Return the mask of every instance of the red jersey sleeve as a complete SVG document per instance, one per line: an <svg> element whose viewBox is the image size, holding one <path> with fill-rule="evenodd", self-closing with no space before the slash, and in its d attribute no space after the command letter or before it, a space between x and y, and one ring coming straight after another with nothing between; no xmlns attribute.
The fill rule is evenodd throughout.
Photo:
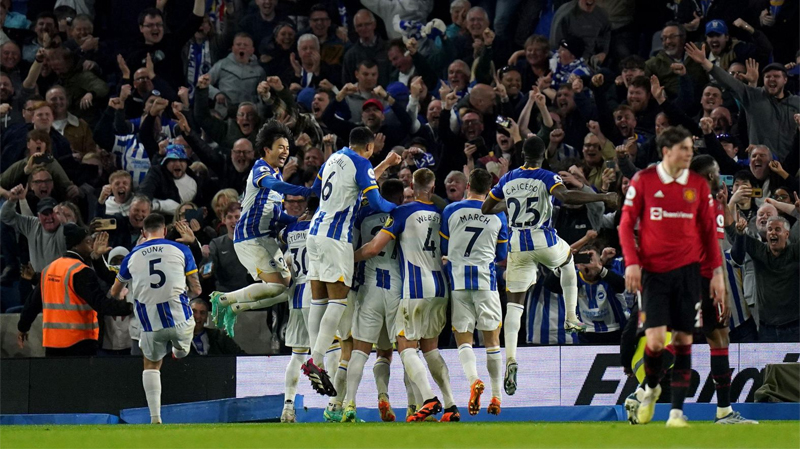
<svg viewBox="0 0 800 449"><path fill-rule="evenodd" d="M634 232L635 227L638 221L643 218L642 212L644 207L643 202L643 193L644 183L641 182L640 172L635 175L631 181L624 201L621 220L619 226L619 238L626 266L635 265L640 265L639 255Z"/></svg>
<svg viewBox="0 0 800 449"><path fill-rule="evenodd" d="M714 269L722 266L722 259L719 247L717 228L717 219L718 213L715 200L711 194L708 184L703 180L698 187L699 197L704 199L699 206L698 215L698 230L704 246L704 254L701 263L701 271L712 273Z"/></svg>

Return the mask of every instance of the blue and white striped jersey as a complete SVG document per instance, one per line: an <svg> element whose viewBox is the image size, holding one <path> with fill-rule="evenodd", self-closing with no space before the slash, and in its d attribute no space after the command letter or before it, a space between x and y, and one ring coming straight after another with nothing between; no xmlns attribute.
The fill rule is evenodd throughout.
<svg viewBox="0 0 800 449"><path fill-rule="evenodd" d="M376 256L360 263L358 270L359 284L400 292L401 277L398 249L395 239L389 241L382 251ZM355 225L356 234L358 235L356 249L370 242L381 230L389 217L391 213L375 212L364 204L357 214Z"/></svg>
<svg viewBox="0 0 800 449"><path fill-rule="evenodd" d="M507 253L508 231L505 214L486 215L481 212L482 201L474 200L463 200L446 206L442 214L442 222L440 231L442 254L448 257L449 263L445 265L452 290L484 290L497 291L497 279L495 261L505 260Z"/></svg>
<svg viewBox="0 0 800 449"><path fill-rule="evenodd" d="M601 279L594 283L587 282L577 268L578 274L578 315L581 321L589 325L587 332L605 333L620 330L624 327L628 317L625 312L626 307L624 297L621 292L617 292L605 280Z"/></svg>
<svg viewBox="0 0 800 449"><path fill-rule="evenodd" d="M143 145L139 142L138 138L140 123L140 119L136 118L129 121L133 128L132 133L127 135L115 135L115 141L113 146L111 152L116 155L117 162L117 166L131 174L134 191L144 179L147 172L151 165L150 159ZM166 122L162 121L162 133L169 138L174 138L174 123Z"/></svg>
<svg viewBox="0 0 800 449"><path fill-rule="evenodd" d="M292 259L290 267L292 277L292 281L295 286L290 303L292 308L299 309L303 307L303 296L305 288L307 288L308 259L306 244L307 233L311 222L307 220L305 221L299 221L289 224L281 231L280 236L281 241L285 247L284 254L290 254Z"/></svg>
<svg viewBox="0 0 800 449"><path fill-rule="evenodd" d="M730 250L724 252L724 265L726 285L726 294L728 297L728 304L733 304L729 325L732 330L747 321L751 316L750 310L746 302L743 287L743 269L734 262L731 257Z"/></svg>
<svg viewBox="0 0 800 449"><path fill-rule="evenodd" d="M135 312L141 324L141 331L148 332L168 328L192 319L192 315L186 290L187 285L186 276L197 273L197 268L190 249L186 245L165 239L152 239L137 246L123 259L117 278L120 282L129 283L129 297L134 299Z"/></svg>
<svg viewBox="0 0 800 449"><path fill-rule="evenodd" d="M562 295L551 292L544 287L544 276L540 270L537 283L526 293L526 302L527 320L526 325L527 333L527 342L533 344L550 345L578 344L577 334L566 332L563 327L565 319L565 303Z"/></svg>
<svg viewBox="0 0 800 449"><path fill-rule="evenodd" d="M441 222L441 216L433 204L419 201L414 201L398 207L392 211L381 232L386 232L399 242L399 260L403 281L402 298L412 299L446 297L447 289L442 268L439 234Z"/></svg>
<svg viewBox="0 0 800 449"><path fill-rule="evenodd" d="M553 207L551 193L558 186L563 184L561 177L555 173L539 168L531 168L521 167L504 175L489 194L497 201L505 200L509 217L508 223L511 229L510 252L528 251L554 246L558 240L557 234L551 222Z"/></svg>
<svg viewBox="0 0 800 449"><path fill-rule="evenodd" d="M321 184L320 205L312 220L310 235L321 236L344 242L353 242L353 226L360 203L360 195L378 188L372 166L368 160L346 147L330 156L318 173L318 180Z"/></svg>
<svg viewBox="0 0 800 449"><path fill-rule="evenodd" d="M265 178L269 177L282 182L282 176L279 170L272 167L262 158L257 158L248 177L242 205L242 212L239 220L236 225L234 235L234 243L263 236L277 237L280 224L285 222L282 210L283 194L263 186Z"/></svg>

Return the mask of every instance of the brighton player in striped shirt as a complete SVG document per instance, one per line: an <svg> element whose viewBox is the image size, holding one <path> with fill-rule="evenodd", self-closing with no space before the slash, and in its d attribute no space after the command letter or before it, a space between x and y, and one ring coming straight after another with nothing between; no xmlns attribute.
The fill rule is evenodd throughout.
<svg viewBox="0 0 800 449"><path fill-rule="evenodd" d="M379 392L378 405L382 421L395 421L395 416L390 404L388 395L389 371L395 339L395 322L401 296L401 277L396 244L390 239L384 249L375 256L359 264L357 277L360 281L352 321L353 348L348 365L345 404L342 421L351 422L356 421L356 401L358 388L362 378L364 367L374 344L377 350L377 359L374 370L375 380ZM358 236L356 249L368 243L377 236L390 215L386 212L377 212L363 206L356 217L355 229ZM390 179L383 182L380 190L383 198L397 205L403 204L403 184L398 180Z"/></svg>
<svg viewBox="0 0 800 449"><path fill-rule="evenodd" d="M454 401L450 384L448 367L438 349L438 337L445 325L448 291L443 272L439 239L441 215L431 201L435 182L435 175L430 169L419 169L413 174L414 201L403 205L394 210L379 234L355 253L356 262L377 256L392 239L399 248L398 258L403 277L402 296L395 325L397 348L409 379L422 395L424 402L414 415L408 416L407 421L422 421L442 411L442 404L432 391L424 366L416 353L418 344L427 362L432 376L442 391L445 408L441 421L460 421L460 415Z"/></svg>
<svg viewBox="0 0 800 449"><path fill-rule="evenodd" d="M307 199L307 211L295 222L290 224L280 232L280 239L285 249L287 263L290 268L292 276L292 283L289 289L289 318L286 330L285 341L286 346L292 348L292 354L285 373L285 396L284 407L281 417L281 422L296 423L296 415L294 404L301 366L305 362L310 346L307 327L311 296L306 281L308 262L306 243L308 230L311 222L310 218L316 210L319 203L318 198L312 197Z"/></svg>
<svg viewBox="0 0 800 449"><path fill-rule="evenodd" d="M496 214L507 209L510 217L511 238L507 267L507 313L504 321L505 331L506 365L504 386L507 394L513 395L517 387L517 374L516 349L526 293L536 282L537 267L540 263L551 269L562 268L561 282L566 305L566 318L564 325L567 331L583 331L586 326L578 320L576 313L578 288L574 264L569 245L558 236L551 222L553 208L552 197L564 204L576 205L602 201L609 205L616 205L617 198L615 193L595 194L569 190L563 185L561 177L554 173L540 168L545 155L545 145L538 136L528 137L523 146L525 162L523 166L504 175L490 193L481 209L484 214Z"/></svg>
<svg viewBox="0 0 800 449"><path fill-rule="evenodd" d="M505 214L486 215L481 212L481 206L492 185L492 176L488 171L479 168L470 172L467 199L448 205L443 212L440 232L441 240L441 251L450 282L452 302L452 322L460 361L470 384L470 396L468 407L469 415L476 415L480 409L480 397L485 387L477 372L476 359L472 346L474 329L478 329L483 334L492 395L491 401L487 409L488 414L498 415L501 409L503 370L499 339L502 316L502 309L497 288L497 275L495 263L505 261L507 254L508 230Z"/></svg>
<svg viewBox="0 0 800 449"><path fill-rule="evenodd" d="M356 127L350 132L349 145L330 156L319 172L312 189L321 199L319 208L312 220L307 242L309 261L308 278L311 282L312 304L309 316L309 335L312 347L311 357L303 366L303 373L308 376L316 392L330 396L338 395L325 368L324 355L331 343L347 306L347 298L351 288L354 271L353 252L353 223L361 202L360 195L366 197L371 208L385 212L393 210L396 205L385 200L379 194L376 178L386 167L398 164L402 158L396 153L390 152L385 161L374 170L369 161L375 147L375 135L367 127Z"/></svg>
<svg viewBox="0 0 800 449"><path fill-rule="evenodd" d="M120 270L110 293L113 298L120 298L124 286L129 285L128 296L134 298L135 313L141 325L139 344L144 357L144 367L142 379L152 423L161 423L161 384L160 369L163 359L167 354L167 344L171 343L173 357L182 358L189 354L195 326L189 300L202 294L196 263L189 248L183 244L165 239L166 231L164 217L159 214L152 214L145 218L143 226L144 241L132 249L120 265ZM189 226L179 222L176 226Z"/></svg>
<svg viewBox="0 0 800 449"><path fill-rule="evenodd" d="M232 306L234 314L249 309L265 308L288 299L286 291L291 280L290 272L277 239L280 228L297 220L284 212L282 204L285 194L309 197L311 189L282 182L281 169L289 158L289 148L292 132L283 124L275 120L270 120L259 130L255 146L263 152L262 157L256 160L247 181L241 215L234 232L234 249L240 261L253 278L261 281L232 292L212 292L211 299L214 308Z"/></svg>

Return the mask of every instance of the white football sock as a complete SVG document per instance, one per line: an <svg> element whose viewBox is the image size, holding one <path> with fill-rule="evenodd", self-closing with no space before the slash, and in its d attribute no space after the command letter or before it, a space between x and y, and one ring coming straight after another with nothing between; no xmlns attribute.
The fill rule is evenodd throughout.
<svg viewBox="0 0 800 449"><path fill-rule="evenodd" d="M425 367L417 355L416 350L417 349L409 348L402 351L401 358L405 369L408 374L409 378L413 384L419 391L422 398L422 402L429 399L435 397L430 385ZM422 403L419 404L421 407Z"/></svg>
<svg viewBox="0 0 800 449"><path fill-rule="evenodd" d="M577 276L573 258L570 258L569 262L560 268L561 275L560 278L560 282L562 289L565 303L566 317L567 321L575 322L579 321L576 314L578 289L577 284Z"/></svg>
<svg viewBox="0 0 800 449"><path fill-rule="evenodd" d="M307 325L311 349L313 349L317 339L320 327L320 324L328 305L328 298L322 299L312 299L308 317ZM323 360L314 360L314 363L320 366L319 363L323 363L327 362ZM338 360L336 365L326 365L329 366L334 366L338 365Z"/></svg>
<svg viewBox="0 0 800 449"><path fill-rule="evenodd" d="M359 350L352 350L350 361L348 366L346 382L347 395L344 404L356 403L356 399L358 388L362 379L364 367L369 355Z"/></svg>
<svg viewBox="0 0 800 449"><path fill-rule="evenodd" d="M156 424L161 423L161 384L160 371L155 369L144 369L142 376L142 380L152 424Z"/></svg>
<svg viewBox="0 0 800 449"><path fill-rule="evenodd" d="M337 395L331 398L331 401L341 405L344 400L347 392L347 383L349 360L340 359L336 373L334 373L333 384L336 391Z"/></svg>
<svg viewBox="0 0 800 449"><path fill-rule="evenodd" d="M373 367L373 373L378 394L380 395L384 394L388 395L388 389L390 377L390 360L384 357L378 357Z"/></svg>
<svg viewBox="0 0 800 449"><path fill-rule="evenodd" d="M502 355L500 351L500 346L486 348L487 360L487 368L489 373L492 393L492 397L502 398L502 394L503 372Z"/></svg>
<svg viewBox="0 0 800 449"><path fill-rule="evenodd" d="M286 368L285 377L285 403L288 401L294 402L300 374L300 367L305 362L307 355L307 349L303 348L293 348L292 355Z"/></svg>
<svg viewBox="0 0 800 449"><path fill-rule="evenodd" d="M470 386L477 380L479 379L477 371L476 360L472 345L468 343L464 343L458 347L458 353L459 359Z"/></svg>
<svg viewBox="0 0 800 449"><path fill-rule="evenodd" d="M518 336L521 325L521 320L524 310L524 306L516 303L508 303L505 320L503 324L504 330L506 358L516 359L516 353L518 341Z"/></svg>
<svg viewBox="0 0 800 449"><path fill-rule="evenodd" d="M225 302L232 303L237 302L241 303L254 302L266 298L270 298L279 295L284 292L287 288L286 286L280 283L272 283L256 282L258 283L251 284L241 289L231 292L224 293L222 298Z"/></svg>
<svg viewBox="0 0 800 449"><path fill-rule="evenodd" d="M280 303L288 301L289 297L288 291L285 291L277 296L261 299L257 301L241 304L241 305L246 307L247 309L254 310L267 308Z"/></svg>
<svg viewBox="0 0 800 449"><path fill-rule="evenodd" d="M329 300L327 310L325 311L319 326L319 331L312 350L312 358L316 364L318 359L322 363L323 356L330 346L336 333L340 321L346 309L346 300L342 299L340 300ZM312 302L312 312L316 306ZM324 368L318 364L319 368Z"/></svg>
<svg viewBox="0 0 800 449"><path fill-rule="evenodd" d="M455 405L455 403L450 382L449 370L444 359L437 348L430 351L424 354L430 372L436 383L442 392L445 409Z"/></svg>
<svg viewBox="0 0 800 449"><path fill-rule="evenodd" d="M407 371L404 370L404 384L406 389L407 397L407 405L412 406L416 408L418 403L418 399L416 395L416 391L413 383L410 379L408 375ZM401 360L402 363L402 357Z"/></svg>
<svg viewBox="0 0 800 449"><path fill-rule="evenodd" d="M328 350L325 355L323 362L324 362L324 366L333 367L338 367L342 352L340 346L339 342L335 342ZM335 373L332 374L335 376Z"/></svg>

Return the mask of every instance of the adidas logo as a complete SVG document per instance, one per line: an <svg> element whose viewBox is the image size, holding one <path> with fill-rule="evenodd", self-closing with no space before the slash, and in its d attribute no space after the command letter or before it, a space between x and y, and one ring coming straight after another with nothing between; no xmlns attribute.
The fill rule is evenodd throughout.
<svg viewBox="0 0 800 449"><path fill-rule="evenodd" d="M664 195L662 191L660 190L656 192L654 196L656 198L664 198Z"/></svg>

